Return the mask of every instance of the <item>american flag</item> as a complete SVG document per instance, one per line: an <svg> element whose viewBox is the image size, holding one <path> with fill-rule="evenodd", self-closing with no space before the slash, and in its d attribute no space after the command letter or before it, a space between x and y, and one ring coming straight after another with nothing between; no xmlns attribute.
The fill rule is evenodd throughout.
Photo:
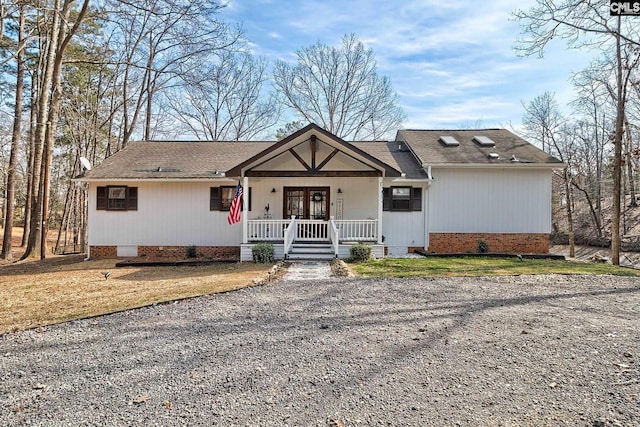
<svg viewBox="0 0 640 427"><path fill-rule="evenodd" d="M227 220L229 225L232 225L240 221L241 215L241 204L242 200L243 190L242 186L238 183L233 200L231 204L229 214Z"/></svg>

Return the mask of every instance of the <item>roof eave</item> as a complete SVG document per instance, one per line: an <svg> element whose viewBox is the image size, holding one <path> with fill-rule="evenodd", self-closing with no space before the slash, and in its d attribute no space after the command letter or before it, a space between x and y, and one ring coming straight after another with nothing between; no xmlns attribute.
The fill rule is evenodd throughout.
<svg viewBox="0 0 640 427"><path fill-rule="evenodd" d="M76 182L126 182L136 181L157 182L193 182L226 181L234 181L235 179L231 177L221 176L217 177L187 177L183 178L173 177L159 177L155 178L147 177L113 177L91 178L73 178L72 180Z"/></svg>
<svg viewBox="0 0 640 427"><path fill-rule="evenodd" d="M515 168L542 169L564 169L567 165L563 163L551 163L517 162L501 163L495 162L497 163L489 163L485 164L479 163L423 163L421 167L426 168L430 167L435 168L442 167L449 168L463 168L474 169L497 168Z"/></svg>

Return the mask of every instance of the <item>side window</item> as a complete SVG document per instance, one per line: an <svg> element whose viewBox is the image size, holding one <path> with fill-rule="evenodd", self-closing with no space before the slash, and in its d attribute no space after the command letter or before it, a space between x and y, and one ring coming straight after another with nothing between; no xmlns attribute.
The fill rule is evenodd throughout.
<svg viewBox="0 0 640 427"><path fill-rule="evenodd" d="M422 211L422 188L418 187L387 187L383 189L383 211Z"/></svg>
<svg viewBox="0 0 640 427"><path fill-rule="evenodd" d="M411 195L411 187L391 187L392 195L392 211L411 211L411 205L410 201Z"/></svg>
<svg viewBox="0 0 640 427"><path fill-rule="evenodd" d="M97 187L96 208L98 210L118 210L122 211L133 210L137 210L138 192L137 187L119 186L107 186L105 187Z"/></svg>
<svg viewBox="0 0 640 427"><path fill-rule="evenodd" d="M234 197L235 196L236 186L222 186L218 187L210 187L210 211L229 211ZM248 210L251 211L251 187L249 187L248 197L249 201L249 206Z"/></svg>

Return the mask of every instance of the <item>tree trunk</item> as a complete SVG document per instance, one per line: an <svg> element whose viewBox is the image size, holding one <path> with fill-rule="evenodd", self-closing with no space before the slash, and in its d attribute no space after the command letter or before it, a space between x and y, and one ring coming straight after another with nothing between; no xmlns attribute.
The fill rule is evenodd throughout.
<svg viewBox="0 0 640 427"><path fill-rule="evenodd" d="M39 77L38 68L33 70L30 99L31 105L29 129L29 143L28 152L27 175L27 193L25 198L24 217L24 225L21 246L23 247L27 245L30 233L32 212L32 205L34 190L34 164L35 142L35 125L37 121L37 96L39 89Z"/></svg>
<svg viewBox="0 0 640 427"><path fill-rule="evenodd" d="M613 185L613 197L611 238L611 260L613 265L620 265L620 246L621 242L620 229L621 203L621 173L622 143L624 119L624 112L625 102L623 88L623 68L621 52L621 39L620 35L621 25L621 18L617 18L616 46L617 76L617 91L616 116L614 140Z"/></svg>
<svg viewBox="0 0 640 427"><path fill-rule="evenodd" d="M568 165L564 170L563 173L566 197L566 206L568 226L569 232L569 255L571 258L575 257L575 240L573 218L573 212L571 192L571 182L570 169Z"/></svg>
<svg viewBox="0 0 640 427"><path fill-rule="evenodd" d="M44 198L42 192L42 187L43 152L45 145L52 82L53 76L55 57L58 41L58 35L61 24L59 11L60 7L60 0L55 0L50 32L41 36L48 37L48 42L44 64L44 68L38 94L38 110L36 126L34 149L33 180L33 190L37 189L32 196L32 208L30 232L26 250L21 259L41 257L41 242L43 223Z"/></svg>
<svg viewBox="0 0 640 427"><path fill-rule="evenodd" d="M7 180L5 222L4 221L5 232L3 238L2 252L0 258L11 261L13 259L12 252L12 230L14 222L15 208L15 190L17 166L17 157L21 132L24 78L24 27L25 23L24 10L24 5L20 3L19 10L18 37L17 68L16 71L16 87L13 129Z"/></svg>
<svg viewBox="0 0 640 427"><path fill-rule="evenodd" d="M630 128L628 120L625 120L625 129L626 155L627 177L630 200L629 207L634 208L639 206L636 199L636 192L634 174L633 168L633 164L632 149L633 151L632 143L631 128Z"/></svg>
<svg viewBox="0 0 640 427"><path fill-rule="evenodd" d="M57 125L62 99L62 86L61 82L62 64L64 53L72 37L76 32L86 13L88 6L90 0L85 0L81 10L77 17L74 25L67 34L66 25L60 25L57 37L59 44L56 50L52 80L52 89L51 100L49 108L49 120L45 135L45 157L43 173L42 222L42 232L40 258L45 259L47 251L48 219L49 216L50 176ZM66 0L61 13L63 17L63 22L69 22L72 0Z"/></svg>

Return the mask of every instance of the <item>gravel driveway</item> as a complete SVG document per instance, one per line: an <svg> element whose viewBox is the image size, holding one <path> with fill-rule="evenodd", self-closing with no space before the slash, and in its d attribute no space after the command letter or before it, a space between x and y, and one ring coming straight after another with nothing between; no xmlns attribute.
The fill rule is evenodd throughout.
<svg viewBox="0 0 640 427"><path fill-rule="evenodd" d="M566 426L640 425L640 281L630 278L550 275L543 276L437 279L334 279L314 282L284 281L259 287L151 307L24 332L0 336L0 425L257 425L337 426L360 425Z"/></svg>

